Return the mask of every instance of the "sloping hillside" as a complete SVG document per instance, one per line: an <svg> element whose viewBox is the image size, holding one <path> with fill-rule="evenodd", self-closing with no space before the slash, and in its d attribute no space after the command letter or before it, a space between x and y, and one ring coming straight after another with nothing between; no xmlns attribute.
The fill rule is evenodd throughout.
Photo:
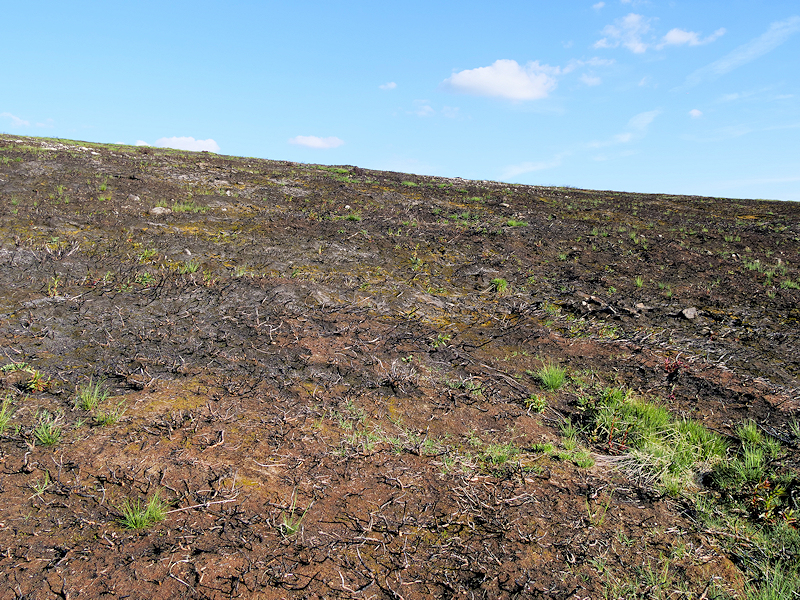
<svg viewBox="0 0 800 600"><path fill-rule="evenodd" d="M800 310L800 204L640 194L503 184L185 152L2 135L0 139L0 348L4 405L0 414L0 596L23 598L227 598L667 598L790 597L798 582Z"/></svg>

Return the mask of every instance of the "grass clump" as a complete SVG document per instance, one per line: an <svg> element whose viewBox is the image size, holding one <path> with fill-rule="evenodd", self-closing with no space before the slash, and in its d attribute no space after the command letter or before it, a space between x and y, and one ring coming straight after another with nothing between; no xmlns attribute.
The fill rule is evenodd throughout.
<svg viewBox="0 0 800 600"><path fill-rule="evenodd" d="M516 457L519 453L519 449L510 443L493 443L486 446L481 453L481 458L486 462L495 465L502 465Z"/></svg>
<svg viewBox="0 0 800 600"><path fill-rule="evenodd" d="M125 499L122 505L118 508L122 515L118 521L124 528L134 530L145 529L166 519L166 506L161 499L157 490L145 504L139 499L132 501Z"/></svg>
<svg viewBox="0 0 800 600"><path fill-rule="evenodd" d="M196 273L200 268L201 264L196 260L193 259L181 264L177 268L177 270L180 275L184 275Z"/></svg>
<svg viewBox="0 0 800 600"><path fill-rule="evenodd" d="M93 418L98 425L104 427L118 423L121 419L125 412L125 402L123 401L113 407L108 409L98 409L95 413Z"/></svg>
<svg viewBox="0 0 800 600"><path fill-rule="evenodd" d="M46 410L38 413L36 418L37 422L33 430L33 436L39 443L45 446L54 446L60 441L62 433L62 419L61 415L52 415Z"/></svg>
<svg viewBox="0 0 800 600"><path fill-rule="evenodd" d="M779 517L795 519L794 512L786 501L786 488L791 479L784 481L786 478L772 472L771 463L781 453L780 444L775 439L763 435L754 421L747 421L735 430L740 442L740 448L724 462L716 465L712 475L712 483L722 491L729 502L748 505L752 516L759 520L772 521Z"/></svg>
<svg viewBox="0 0 800 600"><path fill-rule="evenodd" d="M199 205L194 202L190 200L191 201L175 202L171 208L173 212L178 213L205 213L208 209L208 207Z"/></svg>
<svg viewBox="0 0 800 600"><path fill-rule="evenodd" d="M296 489L292 495L290 506L287 512L282 513L281 521L278 525L279 532L285 537L290 537L296 535L301 529L303 519L311 506L309 505L303 513L299 517L296 513Z"/></svg>
<svg viewBox="0 0 800 600"><path fill-rule="evenodd" d="M556 453L556 456L563 460L568 460L573 461L579 468L590 468L596 463L589 452L579 444L578 438L579 428L573 423L571 419L567 418L560 424L560 428L562 436L561 444L564 450Z"/></svg>
<svg viewBox="0 0 800 600"><path fill-rule="evenodd" d="M498 295L504 295L508 291L509 285L507 280L503 278L496 278L491 281L491 283L494 289Z"/></svg>
<svg viewBox="0 0 800 600"><path fill-rule="evenodd" d="M581 402L585 420L591 432L591 439L605 446L609 453L623 455L618 464L623 471L639 480L644 485L658 488L673 496L683 495L696 487L698 474L704 465L715 464L725 458L726 444L721 437L709 431L699 423L683 419L675 420L666 408L635 396L628 391L617 388L606 388L596 397L583 397Z"/></svg>
<svg viewBox="0 0 800 600"><path fill-rule="evenodd" d="M778 441L762 432L754 421L747 421L735 429L739 444L729 451L726 460L716 464L711 474L711 485L721 493L720 501L714 505L699 505L701 517L710 531L722 530L723 534L719 541L737 561L748 566L748 573L754 579L746 586L746 598L754 600L800 598L800 519L796 498L792 497L799 483L797 473L780 465L782 450ZM723 532L732 530L738 534L735 540L726 537Z"/></svg>
<svg viewBox="0 0 800 600"><path fill-rule="evenodd" d="M109 392L103 388L103 381L94 382L91 377L89 383L81 387L78 391L75 403L76 408L88 411L92 411L102 402L108 398Z"/></svg>
<svg viewBox="0 0 800 600"><path fill-rule="evenodd" d="M549 362L542 366L539 370L534 373L530 373L538 380L543 388L549 391L555 391L561 388L564 384L566 380L566 369Z"/></svg>

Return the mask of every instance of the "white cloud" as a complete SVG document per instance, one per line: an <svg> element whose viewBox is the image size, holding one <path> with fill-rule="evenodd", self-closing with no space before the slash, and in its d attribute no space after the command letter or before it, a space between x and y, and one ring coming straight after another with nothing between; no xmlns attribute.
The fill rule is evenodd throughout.
<svg viewBox="0 0 800 600"><path fill-rule="evenodd" d="M697 70L688 76L684 84L679 89L694 86L707 79L713 79L751 62L768 53L783 43L792 35L800 30L800 16L793 16L783 21L775 22L771 24L769 29L763 34L747 43L740 46L722 58L708 65Z"/></svg>
<svg viewBox="0 0 800 600"><path fill-rule="evenodd" d="M601 78L595 76L591 76L586 74L583 74L580 79L585 85L590 86L596 86L601 84L602 82Z"/></svg>
<svg viewBox="0 0 800 600"><path fill-rule="evenodd" d="M397 84L394 82L389 82L378 86L382 90L391 90L396 88Z"/></svg>
<svg viewBox="0 0 800 600"><path fill-rule="evenodd" d="M560 73L560 68L540 65L538 61L533 61L524 66L519 65L515 60L501 59L496 61L490 66L461 71L444 80L443 87L453 92L483 96L498 97L513 100L534 100L546 97L556 86L555 76Z"/></svg>
<svg viewBox="0 0 800 600"><path fill-rule="evenodd" d="M670 45L684 45L695 46L708 44L714 41L726 33L725 27L717 30L712 34L703 39L700 38L700 34L696 32L681 30L683 29L674 28L663 37L662 42L658 47L659 49Z"/></svg>
<svg viewBox="0 0 800 600"><path fill-rule="evenodd" d="M172 137L168 138L164 137L155 141L155 146L160 147L164 147L183 150L196 151L201 151L218 152L220 149L218 145L213 139L201 140L197 140L192 137Z"/></svg>
<svg viewBox="0 0 800 600"><path fill-rule="evenodd" d="M0 113L0 117L9 118L12 122L12 126L17 127L30 126L29 122L18 117L8 112Z"/></svg>
<svg viewBox="0 0 800 600"><path fill-rule="evenodd" d="M151 145L142 140L138 140L135 142L135 146L149 146Z"/></svg>
<svg viewBox="0 0 800 600"><path fill-rule="evenodd" d="M605 2L602 2L602 1L592 5L592 7L593 9L598 10L602 9L605 5Z"/></svg>
<svg viewBox="0 0 800 600"><path fill-rule="evenodd" d="M507 166L503 171L503 179L509 179L524 174L534 172L560 167L564 157L568 156L570 152L563 152L558 154L550 160L546 161L532 162L525 162L514 165Z"/></svg>
<svg viewBox="0 0 800 600"><path fill-rule="evenodd" d="M688 114L693 118L698 118L702 116L703 115L702 111L701 111L697 109L692 109Z"/></svg>
<svg viewBox="0 0 800 600"><path fill-rule="evenodd" d="M615 24L606 26L602 31L603 37L594 44L594 48L614 48L621 45L635 53L644 53L650 45L642 40L641 38L650 32L651 28L649 22L651 20L635 13L631 13L620 19L615 20Z"/></svg>
<svg viewBox="0 0 800 600"><path fill-rule="evenodd" d="M344 144L344 141L337 137L327 137L323 138L315 136L297 136L288 140L289 143L295 145L303 146L316 149L330 149L338 147Z"/></svg>

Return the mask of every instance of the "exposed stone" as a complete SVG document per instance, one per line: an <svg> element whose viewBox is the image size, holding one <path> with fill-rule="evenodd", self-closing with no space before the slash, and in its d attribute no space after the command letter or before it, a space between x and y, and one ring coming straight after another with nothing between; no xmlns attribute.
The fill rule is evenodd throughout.
<svg viewBox="0 0 800 600"><path fill-rule="evenodd" d="M172 213L172 210L170 208L157 206L150 209L149 214L156 216L168 215Z"/></svg>
<svg viewBox="0 0 800 600"><path fill-rule="evenodd" d="M689 320L694 320L698 315L698 310L694 307L690 307L682 310L681 315L685 318Z"/></svg>

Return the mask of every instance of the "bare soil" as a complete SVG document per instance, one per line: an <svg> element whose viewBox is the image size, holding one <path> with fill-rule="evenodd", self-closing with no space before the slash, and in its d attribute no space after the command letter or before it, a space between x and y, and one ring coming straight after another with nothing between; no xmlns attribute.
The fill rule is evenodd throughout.
<svg viewBox="0 0 800 600"><path fill-rule="evenodd" d="M612 597L615 583L633 581L640 597L695 598L742 594L749 574L729 545L698 522L689 497L671 497L614 469L616 451L601 440L584 439L593 467L560 452L564 419L580 420L578 396L608 386L623 386L727 437L747 418L787 445L786 467L797 472L797 445L790 428L800 401L800 208L797 203L535 187L196 153L1 135L0 140L0 348L11 420L0 437L0 598L493 598L596 599ZM145 501L157 492L167 502L166 520L137 531L119 524L125 502ZM124 411L117 423L100 424L100 413L76 407L76 392L93 381L109 392L99 411ZM544 391L534 373L546 363L566 367L569 381L558 391ZM45 411L58 422L61 439L47 447L35 433ZM529 406L532 395L547 401L541 414Z"/></svg>

